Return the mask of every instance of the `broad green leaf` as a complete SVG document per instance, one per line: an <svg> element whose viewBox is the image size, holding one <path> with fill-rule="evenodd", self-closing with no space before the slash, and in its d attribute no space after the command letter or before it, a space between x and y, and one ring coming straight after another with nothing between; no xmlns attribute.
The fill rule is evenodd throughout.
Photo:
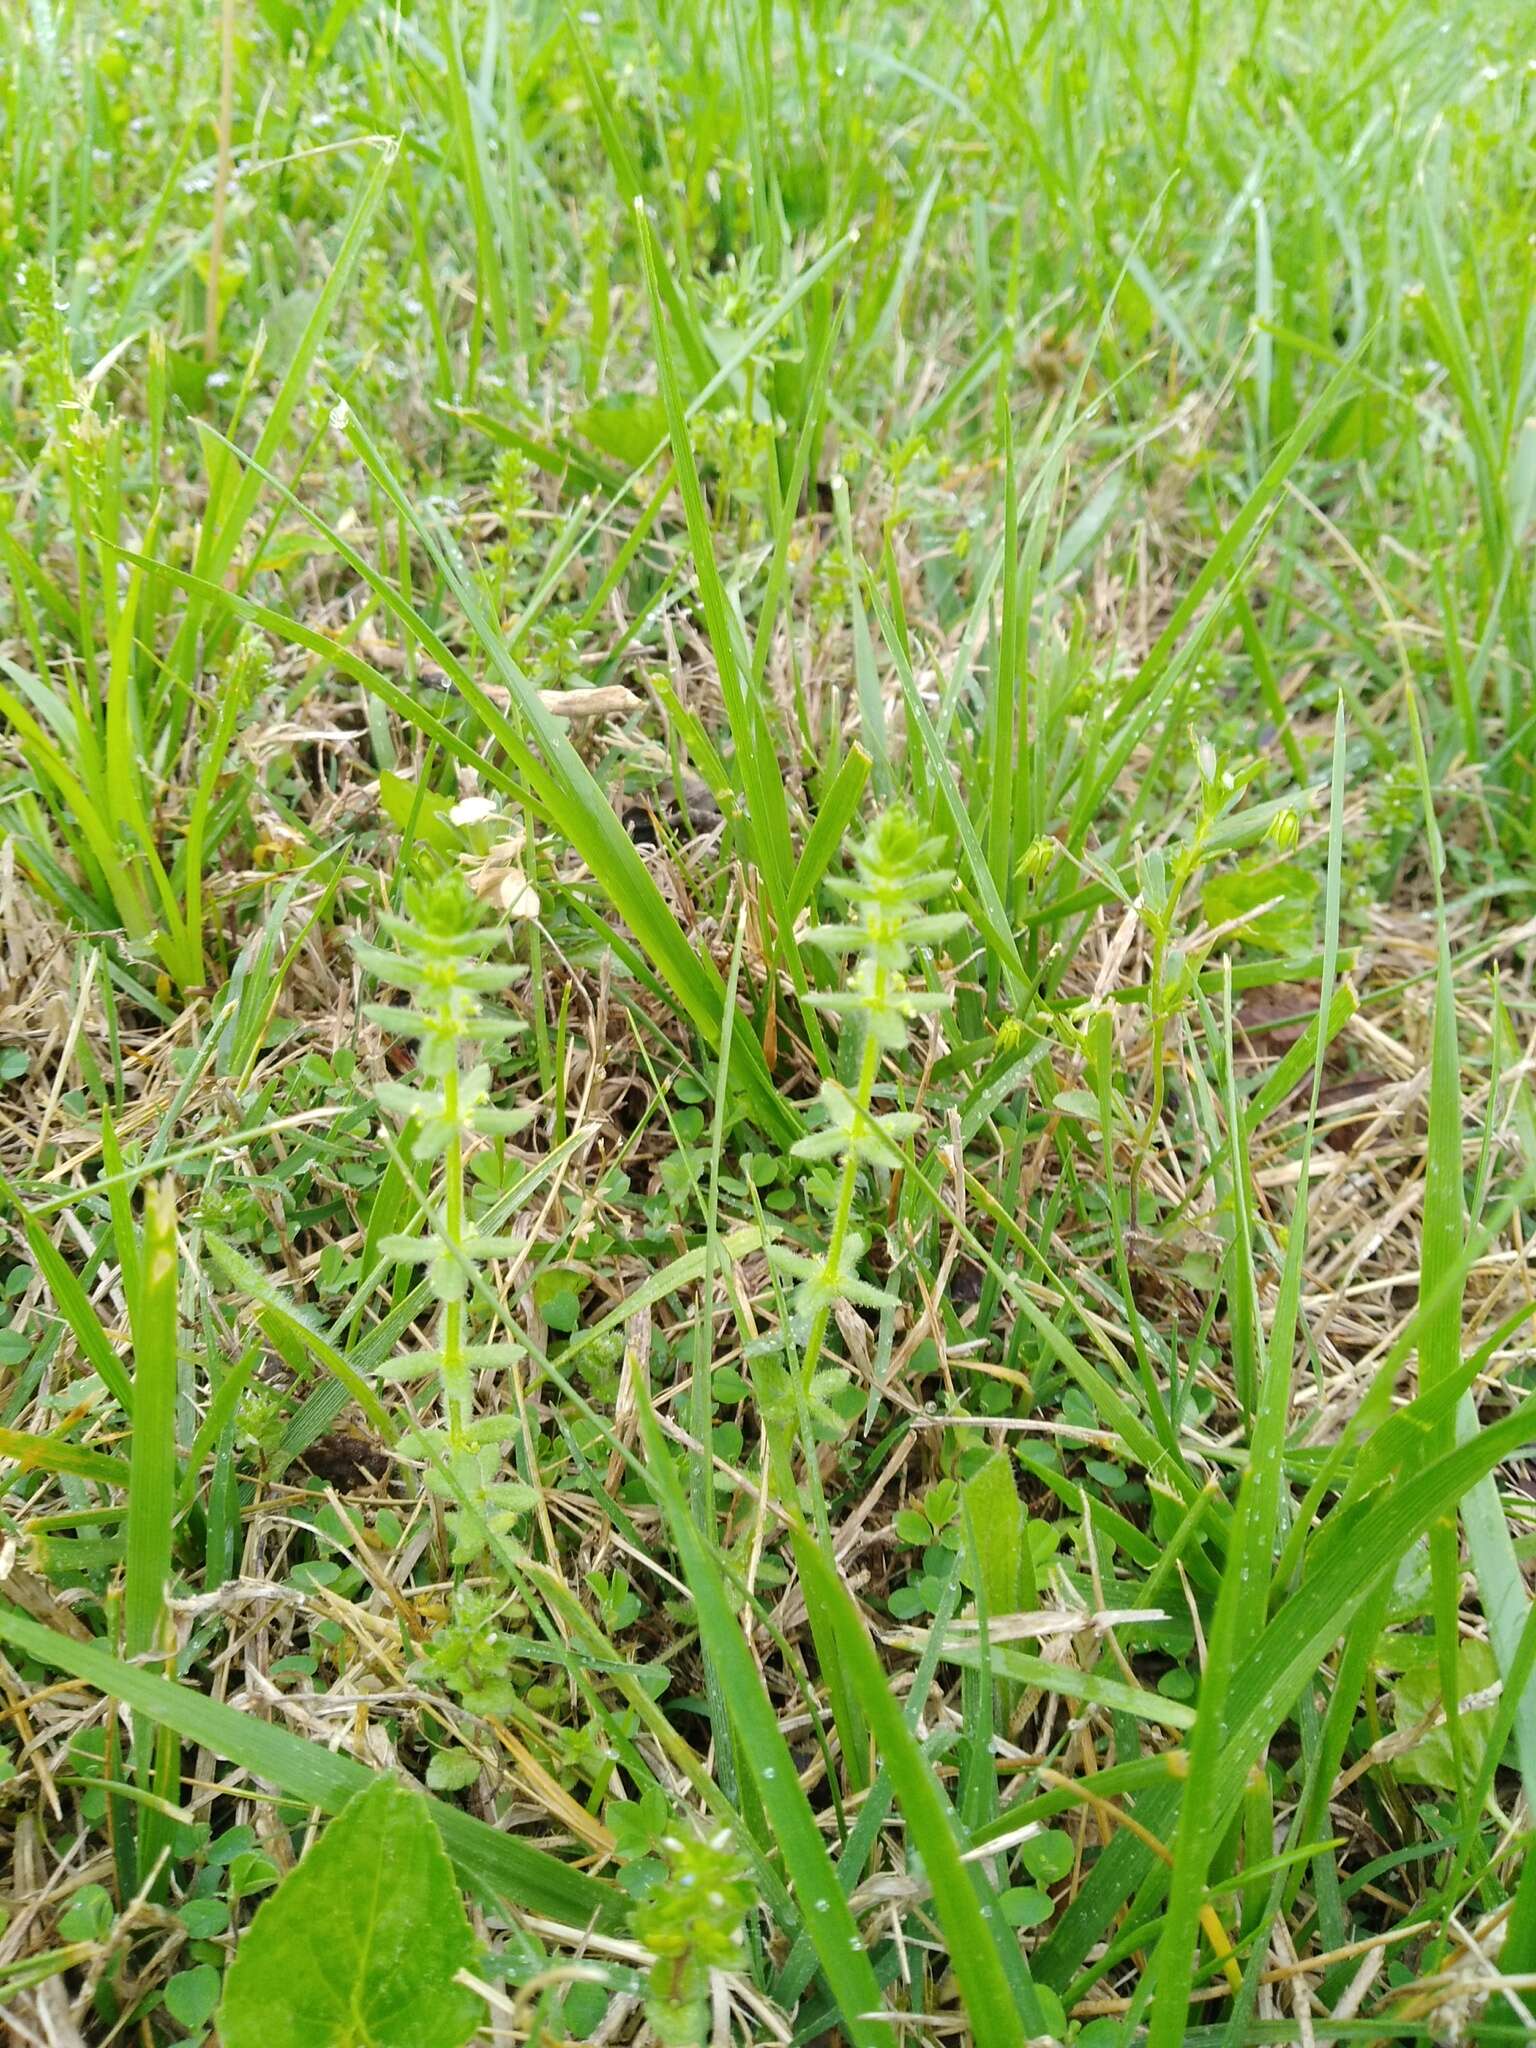
<svg viewBox="0 0 1536 2048"><path fill-rule="evenodd" d="M1258 858L1207 878L1201 895L1204 922L1212 928L1236 926L1239 938L1279 953L1308 946L1313 938L1314 908L1320 887L1312 873L1294 863L1268 861Z"/></svg>
<svg viewBox="0 0 1536 2048"><path fill-rule="evenodd" d="M603 400L578 412L573 421L574 428L603 453L616 459L630 469L643 468L658 442L667 436L667 418L663 405L655 398L626 392Z"/></svg>
<svg viewBox="0 0 1536 2048"><path fill-rule="evenodd" d="M454 1978L473 1958L476 1945L448 1858L423 1797L381 1778L353 1798L277 1890L265 1900L239 1945L226 1982L219 2023L224 2048L460 2048L483 2017L481 2002Z"/></svg>

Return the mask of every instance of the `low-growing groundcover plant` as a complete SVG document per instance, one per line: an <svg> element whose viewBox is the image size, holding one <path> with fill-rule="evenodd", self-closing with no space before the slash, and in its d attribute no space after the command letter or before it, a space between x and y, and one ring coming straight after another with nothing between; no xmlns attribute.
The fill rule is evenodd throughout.
<svg viewBox="0 0 1536 2048"><path fill-rule="evenodd" d="M1536 2031L1536 1626L1531 1619L1533 1027L1536 22L1517 0L890 5L658 0L37 0L0 11L0 2012L17 2042L453 2048L455 2043L1180 2044L1527 2041Z"/></svg>

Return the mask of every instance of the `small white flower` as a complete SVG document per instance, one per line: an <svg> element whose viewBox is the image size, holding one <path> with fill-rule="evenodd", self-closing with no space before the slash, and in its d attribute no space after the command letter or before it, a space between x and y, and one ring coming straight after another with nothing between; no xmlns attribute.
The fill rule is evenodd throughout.
<svg viewBox="0 0 1536 2048"><path fill-rule="evenodd" d="M477 825L496 815L497 807L494 801L483 796L472 796L463 799L453 806L449 813L450 822L458 826Z"/></svg>

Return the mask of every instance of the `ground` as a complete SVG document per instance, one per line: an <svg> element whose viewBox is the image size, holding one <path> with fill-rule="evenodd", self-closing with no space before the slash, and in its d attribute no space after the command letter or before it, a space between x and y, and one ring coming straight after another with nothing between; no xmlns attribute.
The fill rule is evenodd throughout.
<svg viewBox="0 0 1536 2048"><path fill-rule="evenodd" d="M579 13L538 0L35 0L0 17L0 1723L0 2019L21 2042L884 2044L1527 2041L1536 2029L1533 1355L1536 706L1536 15L1516 0L851 5L639 0Z"/></svg>

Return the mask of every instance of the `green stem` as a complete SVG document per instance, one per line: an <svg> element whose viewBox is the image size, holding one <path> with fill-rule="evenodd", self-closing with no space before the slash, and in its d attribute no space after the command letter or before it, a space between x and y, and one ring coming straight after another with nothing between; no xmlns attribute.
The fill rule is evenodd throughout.
<svg viewBox="0 0 1536 2048"><path fill-rule="evenodd" d="M839 1272L851 1218L857 1175L857 1157L851 1150L845 1155L824 1269L829 1275ZM866 1027L854 1100L861 1113L870 1110L879 1062L879 1048L873 1028ZM803 1378L808 1387L815 1371L825 1337L831 1307L824 1306L816 1310L806 1344L803 1362ZM886 997L888 978L885 969L878 969L871 1008L876 1010Z"/></svg>
<svg viewBox="0 0 1536 2048"><path fill-rule="evenodd" d="M464 1447L472 1400L470 1375L464 1354L464 1303L456 1294L444 1303L442 1333L442 1376L446 1400L450 1442L456 1450ZM449 1251L456 1256L462 1255L464 1200L462 1143L460 1120L460 1074L456 1058L443 1078L444 1117L450 1131L445 1155L445 1233Z"/></svg>

